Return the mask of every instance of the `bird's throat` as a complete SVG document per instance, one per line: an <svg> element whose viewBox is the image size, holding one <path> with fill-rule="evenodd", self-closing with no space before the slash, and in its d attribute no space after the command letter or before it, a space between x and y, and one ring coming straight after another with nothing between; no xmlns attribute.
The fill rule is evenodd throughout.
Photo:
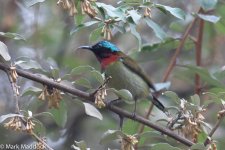
<svg viewBox="0 0 225 150"><path fill-rule="evenodd" d="M117 55L112 55L110 56L105 58L101 58L100 61L102 69L106 69L109 65L115 62L119 59L119 56Z"/></svg>

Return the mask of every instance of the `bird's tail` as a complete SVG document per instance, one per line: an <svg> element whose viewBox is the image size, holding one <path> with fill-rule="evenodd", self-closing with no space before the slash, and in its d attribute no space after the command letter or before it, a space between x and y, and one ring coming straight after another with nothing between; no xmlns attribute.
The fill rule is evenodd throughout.
<svg viewBox="0 0 225 150"><path fill-rule="evenodd" d="M159 109L165 113L166 111L166 110L163 104L153 95L152 96L152 103Z"/></svg>

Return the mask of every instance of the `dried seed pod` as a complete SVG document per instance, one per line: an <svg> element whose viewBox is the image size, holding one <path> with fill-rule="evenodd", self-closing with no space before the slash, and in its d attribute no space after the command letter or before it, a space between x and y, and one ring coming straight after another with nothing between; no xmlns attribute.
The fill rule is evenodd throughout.
<svg viewBox="0 0 225 150"><path fill-rule="evenodd" d="M17 131L22 131L22 125L21 121L19 117L14 117L12 118L11 118L9 122L5 123L4 126L5 128Z"/></svg>
<svg viewBox="0 0 225 150"><path fill-rule="evenodd" d="M151 12L151 8L147 7L145 7L144 12L144 17L148 17L152 18Z"/></svg>
<svg viewBox="0 0 225 150"><path fill-rule="evenodd" d="M75 4L73 0L59 0L57 3L57 5L60 5L64 10L68 11L70 16L74 16L77 12L77 10Z"/></svg>
<svg viewBox="0 0 225 150"><path fill-rule="evenodd" d="M97 11L92 7L90 2L87 0L85 0L81 2L81 6L82 14L86 14L85 13L90 17L92 18L96 16L97 15Z"/></svg>
<svg viewBox="0 0 225 150"><path fill-rule="evenodd" d="M102 34L104 34L106 30L106 25L104 25L101 31Z"/></svg>
<svg viewBox="0 0 225 150"><path fill-rule="evenodd" d="M98 108L102 108L106 106L104 102L105 98L107 94L106 91L105 86L104 86L98 90L95 95L95 103Z"/></svg>
<svg viewBox="0 0 225 150"><path fill-rule="evenodd" d="M11 78L13 83L16 83L18 76L17 72L16 71L16 67L12 65L10 67L9 75L10 73L10 78Z"/></svg>
<svg viewBox="0 0 225 150"><path fill-rule="evenodd" d="M121 150L134 150L134 146L138 143L138 141L136 137L131 135L126 135L126 136L122 138L121 146Z"/></svg>
<svg viewBox="0 0 225 150"><path fill-rule="evenodd" d="M210 145L212 146L212 150L217 150L217 147L215 143L214 142Z"/></svg>
<svg viewBox="0 0 225 150"><path fill-rule="evenodd" d="M30 118L29 120L28 118L25 130L29 133L31 133L33 130L35 125Z"/></svg>
<svg viewBox="0 0 225 150"><path fill-rule="evenodd" d="M42 143L45 142L46 142L46 138L44 137L40 139L44 142L38 141L36 144L36 150L45 150L46 148L46 146Z"/></svg>
<svg viewBox="0 0 225 150"><path fill-rule="evenodd" d="M66 9L70 10L68 9L70 9L72 5L71 6L71 1L69 0L65 0Z"/></svg>
<svg viewBox="0 0 225 150"><path fill-rule="evenodd" d="M45 99L45 92L42 91L40 95L39 94L38 99L44 101Z"/></svg>

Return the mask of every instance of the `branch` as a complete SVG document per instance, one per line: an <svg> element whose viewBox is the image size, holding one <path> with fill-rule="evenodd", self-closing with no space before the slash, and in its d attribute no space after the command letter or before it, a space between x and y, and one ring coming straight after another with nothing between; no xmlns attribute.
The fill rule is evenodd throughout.
<svg viewBox="0 0 225 150"><path fill-rule="evenodd" d="M167 81L168 78L170 74L176 63L177 56L178 56L188 36L192 28L196 22L197 21L197 17L196 17L187 28L182 37L178 47L177 47L175 52L169 64L169 66L168 66L163 78L162 81L163 82Z"/></svg>
<svg viewBox="0 0 225 150"><path fill-rule="evenodd" d="M149 118L150 115L153 109L154 105L155 104L151 103L145 116L146 119ZM144 124L141 124L138 128L138 134L141 134L144 130L144 126L145 128Z"/></svg>
<svg viewBox="0 0 225 150"><path fill-rule="evenodd" d="M188 37L189 33L197 20L197 18L195 18L190 25L189 25L184 33L179 45L176 50L169 64L169 66L168 66L164 76L163 75L162 82L166 82L167 81L170 74L176 63L176 59L181 50L181 49L183 46L187 37ZM152 110L153 110L154 105L152 104L151 104L146 115L145 114L145 118L149 118L150 115ZM138 129L138 132L139 134L143 132L144 128L144 127L143 123Z"/></svg>
<svg viewBox="0 0 225 150"><path fill-rule="evenodd" d="M140 115L135 115L135 116L131 113L113 105L107 105L107 108L112 111L118 114L121 114L126 117L132 120L134 120L143 124L160 132L182 143L187 146L192 146L194 143L178 135L170 130L163 128L156 124L151 122L143 117L139 116Z"/></svg>
<svg viewBox="0 0 225 150"><path fill-rule="evenodd" d="M167 129L163 128L156 124L151 122L143 117L136 115L134 116L133 114L118 107L113 105L110 105L110 103L107 103L106 106L109 110L118 114L126 117L132 120L136 121L152 128L174 139L182 143L187 146L192 146L194 143L186 139ZM18 75L23 77L43 84L49 86L51 86L60 90L85 99L89 100L93 100L93 97L89 93L81 91L77 89L68 87L68 86L58 83L50 79L42 78L36 75L20 69L16 69ZM7 66L1 63L0 64L0 69L3 70L8 70L11 69Z"/></svg>
<svg viewBox="0 0 225 150"><path fill-rule="evenodd" d="M55 150L53 149L44 141L33 132L31 132L31 134L34 138L40 142L50 150Z"/></svg>
<svg viewBox="0 0 225 150"><path fill-rule="evenodd" d="M80 97L87 99L90 99L90 94L76 89L74 88L69 87L66 85L60 84L50 79L42 78L39 76L32 73L30 73L26 71L24 71L20 69L16 69L18 75L31 80L35 81L39 83L41 83L45 85L54 87L65 92L67 92L77 96ZM8 70L10 69L9 66L8 66L4 64L0 63L0 69L2 70L6 70L4 69Z"/></svg>
<svg viewBox="0 0 225 150"><path fill-rule="evenodd" d="M204 28L204 21L205 20L201 19L199 21L199 28L196 44L196 66L201 66L201 61L202 45L203 30ZM201 84L200 77L197 73L195 76L195 92L196 94L200 94L201 88ZM203 12L202 8L201 10L200 8L200 12Z"/></svg>
<svg viewBox="0 0 225 150"><path fill-rule="evenodd" d="M18 114L20 113L19 104L18 95L17 94L18 86L17 85L13 80L9 72L10 71L5 69L4 71L5 71L8 77L9 81L10 82L13 93L14 98L15 102L15 113Z"/></svg>
<svg viewBox="0 0 225 150"><path fill-rule="evenodd" d="M208 135L207 139L205 140L204 145L207 146L210 142L211 140L210 139L218 128L222 122L225 116L225 108L218 113L220 117L218 119L214 127Z"/></svg>

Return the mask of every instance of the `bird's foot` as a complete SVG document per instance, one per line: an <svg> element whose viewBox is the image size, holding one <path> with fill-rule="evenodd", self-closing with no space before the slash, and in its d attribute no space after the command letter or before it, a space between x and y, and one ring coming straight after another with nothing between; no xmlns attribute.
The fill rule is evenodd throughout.
<svg viewBox="0 0 225 150"><path fill-rule="evenodd" d="M172 117L169 111L165 108L164 112L167 117Z"/></svg>
<svg viewBox="0 0 225 150"><path fill-rule="evenodd" d="M136 112L133 112L132 114L132 118L135 118L136 116Z"/></svg>
<svg viewBox="0 0 225 150"><path fill-rule="evenodd" d="M119 115L120 122L119 123L119 130L122 131L123 124L124 118L122 115Z"/></svg>
<svg viewBox="0 0 225 150"><path fill-rule="evenodd" d="M117 104L122 101L121 100L120 98L116 99L115 99L108 102L108 105L112 105Z"/></svg>

